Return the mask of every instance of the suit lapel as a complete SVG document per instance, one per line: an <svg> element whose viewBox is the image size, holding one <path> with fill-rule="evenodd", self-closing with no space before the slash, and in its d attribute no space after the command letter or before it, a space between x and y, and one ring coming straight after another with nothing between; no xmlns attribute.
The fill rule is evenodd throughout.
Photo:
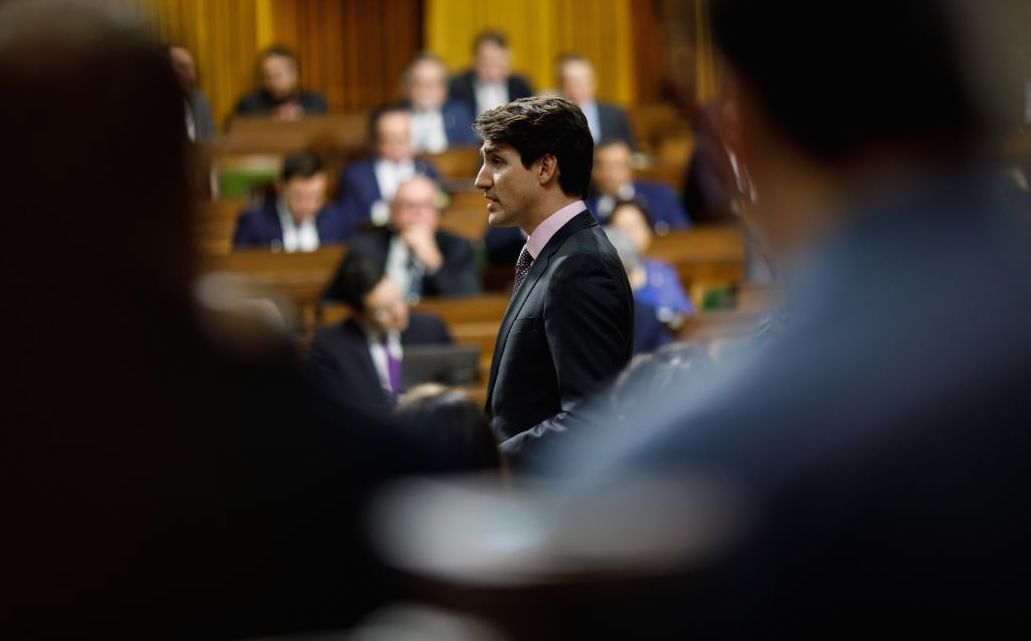
<svg viewBox="0 0 1031 641"><path fill-rule="evenodd" d="M490 406L501 360L507 341L510 329L530 294L540 279L547 271L552 256L567 238L575 232L596 224L589 210L584 210L559 229L546 245L532 265L522 285L510 301L505 312L495 345L486 397L487 411L490 415Z"/></svg>

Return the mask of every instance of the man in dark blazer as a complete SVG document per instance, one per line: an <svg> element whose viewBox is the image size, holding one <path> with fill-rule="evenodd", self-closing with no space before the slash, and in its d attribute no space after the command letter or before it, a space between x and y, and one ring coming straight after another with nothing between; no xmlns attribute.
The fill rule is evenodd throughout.
<svg viewBox="0 0 1031 641"><path fill-rule="evenodd" d="M557 81L562 95L581 108L586 118L595 144L613 141L623 141L631 148L635 148L635 140L629 123L623 110L616 105L597 101L595 95L597 84L593 66L587 58L579 54L567 54L560 57L556 66Z"/></svg>
<svg viewBox="0 0 1031 641"><path fill-rule="evenodd" d="M272 46L264 51L259 60L259 71L261 78L261 88L254 93L242 97L235 107L235 114L243 116L270 116L281 119L290 120L300 118L306 115L326 114L327 107L324 97L318 93L300 89L298 85L298 62L293 52L283 46Z"/></svg>
<svg viewBox="0 0 1031 641"><path fill-rule="evenodd" d="M197 85L196 67L191 52L183 46L178 44L169 44L166 49L174 71L180 82L186 101L186 122L187 134L192 141L208 140L216 134L209 102L205 94Z"/></svg>
<svg viewBox="0 0 1031 641"><path fill-rule="evenodd" d="M406 96L403 106L410 110L412 144L416 153L439 153L451 147L474 146L480 144L472 129L473 111L465 102L448 98L446 64L435 54L425 52L419 54L409 65L404 73Z"/></svg>
<svg viewBox="0 0 1031 641"><path fill-rule="evenodd" d="M633 179L630 148L625 141L616 140L603 143L596 147L594 166L592 172L592 188L586 202L592 213L603 223L608 222L617 202L623 200L636 200L642 203L648 213L650 227L660 234L673 229L683 229L689 226L688 217L672 189L664 183Z"/></svg>
<svg viewBox="0 0 1031 641"><path fill-rule="evenodd" d="M440 176L433 166L416 157L411 138L411 119L407 108L394 104L375 111L370 118L370 137L374 157L350 164L342 170L338 182L337 201L350 223L356 227L368 224L379 226L385 225L389 217L389 203L401 183L417 174L423 174L437 181Z"/></svg>
<svg viewBox="0 0 1031 641"><path fill-rule="evenodd" d="M451 99L464 102L476 114L517 99L533 95L533 91L529 82L521 76L511 73L510 64L511 55L506 37L502 33L489 31L478 34L473 44L473 68L451 78L449 93Z"/></svg>
<svg viewBox="0 0 1031 641"><path fill-rule="evenodd" d="M504 451L516 466L523 441L545 439L554 421L580 399L594 392L628 362L633 348L633 300L620 258L582 201L587 189L593 157L593 142L583 114L575 105L561 98L528 98L488 111L477 118L474 126L483 140L484 162L475 184L485 192L490 226L518 226L529 235L517 261L514 291L500 329L493 356L485 406Z"/></svg>
<svg viewBox="0 0 1031 641"><path fill-rule="evenodd" d="M354 238L348 249L350 254L357 254L372 262L392 280L405 299L413 302L424 296L458 296L478 293L480 289L480 275L476 265L476 254L471 243L464 238L439 229L441 193L436 183L424 176L417 176L402 183L390 204L390 223L387 227L360 234ZM345 300L346 285L342 265L326 293L327 298Z"/></svg>
<svg viewBox="0 0 1031 641"><path fill-rule="evenodd" d="M378 412L389 411L402 390L400 386L404 347L409 345L450 344L452 339L443 323L433 315L410 313L400 292L379 264L355 253L349 253L342 265L337 280L336 298L352 309L352 316L343 322L317 331L309 352L309 367L328 382L328 388L340 401Z"/></svg>
<svg viewBox="0 0 1031 641"><path fill-rule="evenodd" d="M702 107L696 125L696 142L684 178L683 201L689 212L693 222L716 223L739 222L743 206L755 202L757 195L753 182L741 154L738 110L734 99L718 99Z"/></svg>
<svg viewBox="0 0 1031 641"><path fill-rule="evenodd" d="M326 174L318 156L310 152L299 152L286 156L276 188L276 198L267 200L260 208L246 211L239 216L233 238L233 249L262 248L290 252L315 250L321 246L341 243L350 237L352 228L340 208L326 203Z"/></svg>

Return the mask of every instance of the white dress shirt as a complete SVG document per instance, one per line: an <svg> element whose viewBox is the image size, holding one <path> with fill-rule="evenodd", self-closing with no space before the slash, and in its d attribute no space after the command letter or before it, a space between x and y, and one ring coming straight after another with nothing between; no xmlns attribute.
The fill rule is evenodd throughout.
<svg viewBox="0 0 1031 641"><path fill-rule="evenodd" d="M580 107L586 118L590 132L595 143L597 143L601 140L602 132L599 107L596 102L592 101L581 106Z"/></svg>
<svg viewBox="0 0 1031 641"><path fill-rule="evenodd" d="M416 172L414 162L410 160L398 163L384 159L380 159L375 162L374 170L381 198L373 204L370 216L373 223L380 226L385 225L389 217L389 208L388 204L393 198L399 185L414 176Z"/></svg>
<svg viewBox="0 0 1031 641"><path fill-rule="evenodd" d="M498 83L485 84L475 81L475 92L477 115L493 108L506 104L510 101L507 84L506 82Z"/></svg>
<svg viewBox="0 0 1031 641"><path fill-rule="evenodd" d="M307 252L316 250L319 246L319 238L314 217L308 219L298 225L283 199L278 199L277 206L282 232L282 249L286 252Z"/></svg>
<svg viewBox="0 0 1031 641"><path fill-rule="evenodd" d="M439 153L445 151L448 146L444 119L441 111L438 109L430 111L412 110L411 115L411 140L416 153Z"/></svg>

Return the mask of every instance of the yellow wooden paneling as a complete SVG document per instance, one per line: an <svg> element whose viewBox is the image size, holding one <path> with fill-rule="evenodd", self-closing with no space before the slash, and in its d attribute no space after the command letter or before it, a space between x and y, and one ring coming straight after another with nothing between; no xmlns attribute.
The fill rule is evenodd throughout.
<svg viewBox="0 0 1031 641"><path fill-rule="evenodd" d="M484 29L497 29L507 35L513 55L513 69L528 75L538 92L555 87L554 64L557 57L566 52L580 52L593 62L598 74L598 98L628 104L636 99L633 66L633 35L632 16L635 0L523 0L519 2L485 2L473 0L426 0L425 30L427 47L442 56L454 72L467 67L471 57L470 46L475 35Z"/></svg>

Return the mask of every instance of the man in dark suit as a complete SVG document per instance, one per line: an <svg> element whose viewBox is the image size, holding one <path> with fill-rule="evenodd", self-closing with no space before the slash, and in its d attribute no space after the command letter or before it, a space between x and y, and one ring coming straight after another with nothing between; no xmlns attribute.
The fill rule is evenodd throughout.
<svg viewBox="0 0 1031 641"><path fill-rule="evenodd" d="M696 143L689 162L684 180L683 200L693 222L716 223L739 222L743 207L757 201L757 192L742 154L738 108L735 99L720 98L701 108L696 125Z"/></svg>
<svg viewBox="0 0 1031 641"><path fill-rule="evenodd" d="M592 189L586 201L589 208L601 222L609 221L617 201L636 200L642 203L649 216L649 223L653 230L661 234L673 229L682 229L689 226L688 217L672 189L663 183L633 179L630 148L625 141L617 140L600 144L596 148L594 166L592 172Z"/></svg>
<svg viewBox="0 0 1031 641"><path fill-rule="evenodd" d="M276 188L276 198L267 200L260 208L246 211L239 216L233 238L233 249L262 248L288 252L313 251L321 246L341 243L350 237L352 228L341 210L334 205L326 203L326 175L321 161L315 153L299 152L286 156Z"/></svg>
<svg viewBox="0 0 1031 641"><path fill-rule="evenodd" d="M372 262L391 279L405 300L416 303L420 297L464 295L479 293L480 279L473 246L468 240L439 229L441 194L435 182L424 176L417 176L401 183L391 204L391 213L388 227L358 235L349 245L349 254L359 255ZM326 294L326 298L344 300L347 287L344 271L342 266Z"/></svg>
<svg viewBox="0 0 1031 641"><path fill-rule="evenodd" d="M517 99L533 95L533 91L529 82L521 76L511 73L510 64L511 55L506 37L498 32L489 31L479 34L475 39L473 45L473 68L466 71L452 78L449 88L450 99L465 102L475 115Z"/></svg>
<svg viewBox="0 0 1031 641"><path fill-rule="evenodd" d="M622 109L613 104L596 101L595 96L597 84L593 66L587 58L579 54L566 54L559 58L556 65L556 75L561 94L581 108L586 118L594 141L597 145L604 142L622 141L632 148L636 145L629 123Z"/></svg>
<svg viewBox="0 0 1031 641"><path fill-rule="evenodd" d="M743 363L705 381L674 380L678 394L644 395L625 420L603 417L613 432L573 441L555 468L576 471L575 492L553 502L565 506L661 474L675 492L643 493L637 503L667 506L697 490L680 537L667 519L653 522L658 540L680 539L685 545L674 577L606 594L604 607L573 607L565 599L552 610L566 625L538 624L560 639L632 634L646 621L654 638L867 638L886 628L904 636L1001 636L1025 622L1031 522L1022 493L1031 481L1031 396L1031 218L999 175L999 165L978 155L1002 121L996 97L1004 95L1006 39L995 49L976 38L992 4L978 5L977 22L961 3L900 0L890 3L725 0L713 4L713 33L739 89L744 148L762 199L757 214L763 236L786 269L783 321ZM584 528L607 533L626 513L608 505ZM700 523L719 532L720 549L699 547ZM719 519L698 519L709 500L727 512ZM579 540L569 523L558 523L567 540ZM635 554L655 544L645 535ZM877 47L863 46L876 32Z"/></svg>
<svg viewBox="0 0 1031 641"><path fill-rule="evenodd" d="M191 53L184 46L176 44L169 44L166 49L174 71L178 77L185 96L186 104L186 119L187 135L194 141L211 139L215 134L215 128L209 102L205 94L197 85L196 67Z"/></svg>
<svg viewBox="0 0 1031 641"><path fill-rule="evenodd" d="M347 304L353 312L352 316L339 324L318 330L310 348L309 361L312 369L327 380L329 389L342 401L377 412L389 411L402 391L401 386L404 347L409 345L450 344L452 340L444 324L432 315L410 313L401 293L379 264L355 253L349 253L341 266L336 285L337 299Z"/></svg>
<svg viewBox="0 0 1031 641"><path fill-rule="evenodd" d="M355 227L370 223L379 227L387 223L389 216L389 203L401 183L417 174L422 174L437 180L440 176L433 166L420 159L416 159L411 137L411 117L407 109L397 104L376 110L370 117L369 132L374 154L372 158L350 164L342 170L338 183L337 201L343 209L345 216Z"/></svg>
<svg viewBox="0 0 1031 641"><path fill-rule="evenodd" d="M293 52L282 46L271 46L264 51L259 59L259 71L261 78L261 89L241 98L235 109L235 114L243 116L270 116L281 119L292 120L308 115L324 114L327 110L325 99L321 94L298 88L298 62Z"/></svg>
<svg viewBox="0 0 1031 641"><path fill-rule="evenodd" d="M472 130L473 112L465 102L447 98L447 66L436 54L426 52L418 55L409 65L404 74L407 101L403 104L411 111L411 137L415 153L439 153L451 147L476 146L479 142Z"/></svg>
<svg viewBox="0 0 1031 641"><path fill-rule="evenodd" d="M582 201L587 190L593 156L593 142L583 114L575 105L561 98L525 98L483 113L473 125L483 140L484 162L475 184L485 192L490 226L518 226L529 236L516 264L515 287L496 341L485 407L504 450L516 466L524 441L545 438L555 420L580 399L596 390L628 363L633 347L633 302L630 288L620 258Z"/></svg>

